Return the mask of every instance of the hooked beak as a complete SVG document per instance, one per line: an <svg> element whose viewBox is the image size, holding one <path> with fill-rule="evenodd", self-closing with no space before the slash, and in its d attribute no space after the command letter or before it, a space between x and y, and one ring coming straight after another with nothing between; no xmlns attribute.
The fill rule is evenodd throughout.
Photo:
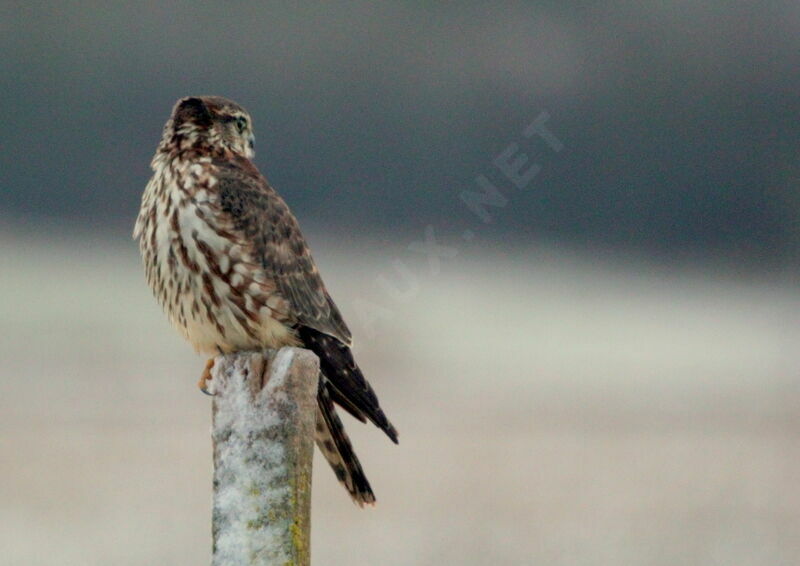
<svg viewBox="0 0 800 566"><path fill-rule="evenodd" d="M251 133L246 137L247 148L246 150L249 158L252 158L254 155L255 136Z"/></svg>

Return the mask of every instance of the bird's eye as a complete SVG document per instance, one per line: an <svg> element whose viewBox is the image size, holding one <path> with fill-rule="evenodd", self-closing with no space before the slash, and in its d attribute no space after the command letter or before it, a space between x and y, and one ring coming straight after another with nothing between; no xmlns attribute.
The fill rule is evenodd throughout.
<svg viewBox="0 0 800 566"><path fill-rule="evenodd" d="M236 125L237 129L240 134L243 133L247 126L247 120L243 117L238 117L236 120Z"/></svg>

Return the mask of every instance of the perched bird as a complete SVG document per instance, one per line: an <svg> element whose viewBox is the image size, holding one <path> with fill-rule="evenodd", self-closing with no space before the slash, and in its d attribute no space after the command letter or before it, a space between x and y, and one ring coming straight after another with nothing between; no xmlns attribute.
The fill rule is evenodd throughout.
<svg viewBox="0 0 800 566"><path fill-rule="evenodd" d="M138 238L148 283L174 326L199 351L210 355L295 345L311 350L321 359L315 442L357 505L374 504L374 495L336 411L334 402L364 423L368 418L397 444L397 432L383 412L375 394L353 358L351 333L324 285L295 217L282 199L253 164L254 138L251 117L241 106L220 96L185 97L176 103L151 164L154 173L145 189L133 236ZM214 358L210 359L198 385L205 390Z"/></svg>

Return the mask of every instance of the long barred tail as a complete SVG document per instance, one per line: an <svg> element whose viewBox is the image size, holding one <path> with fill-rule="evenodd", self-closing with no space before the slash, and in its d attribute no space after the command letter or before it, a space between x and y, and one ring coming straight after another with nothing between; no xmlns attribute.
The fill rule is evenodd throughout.
<svg viewBox="0 0 800 566"><path fill-rule="evenodd" d="M321 376L318 394L318 407L315 439L318 446L333 470L337 478L347 490L354 502L360 506L375 504L375 497L358 459L354 452L350 441L338 416L328 390L330 385L325 378Z"/></svg>
<svg viewBox="0 0 800 566"><path fill-rule="evenodd" d="M333 337L308 327L299 327L299 335L306 348L312 350L319 358L321 371L329 382L329 394L332 399L360 421L365 422L367 418L387 434L394 443L398 443L398 433L381 409L377 396L356 363L349 347Z"/></svg>
<svg viewBox="0 0 800 566"><path fill-rule="evenodd" d="M331 336L307 327L299 327L298 332L305 347L311 350L319 357L321 374L318 396L319 411L317 417L316 441L338 478L358 505L374 504L375 497L336 411L334 403L339 405L361 422L369 420L385 432L393 442L398 443L397 431L387 418L380 406L377 397L356 363L348 346Z"/></svg>

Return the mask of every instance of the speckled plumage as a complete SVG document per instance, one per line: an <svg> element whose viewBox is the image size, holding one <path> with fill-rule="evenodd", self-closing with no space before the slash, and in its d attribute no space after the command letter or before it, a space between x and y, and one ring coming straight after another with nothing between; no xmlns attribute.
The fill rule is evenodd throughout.
<svg viewBox="0 0 800 566"><path fill-rule="evenodd" d="M333 406L335 401L361 421L371 420L397 442L397 433L380 408L378 400L353 359L350 349L351 335L339 311L328 294L297 223L286 204L253 165L253 138L250 117L241 106L222 97L190 97L179 100L164 128L162 139L151 164L154 174L146 187L133 235L140 243L147 281L174 326L198 351L210 354L298 345L313 350L320 358L322 375L318 398L317 444L357 504L374 503L374 496Z"/></svg>

